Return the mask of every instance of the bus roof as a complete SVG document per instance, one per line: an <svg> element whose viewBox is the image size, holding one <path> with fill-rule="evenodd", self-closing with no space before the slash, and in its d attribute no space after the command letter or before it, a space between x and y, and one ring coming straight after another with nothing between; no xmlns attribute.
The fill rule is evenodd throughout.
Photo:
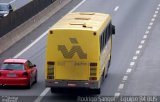
<svg viewBox="0 0 160 102"><path fill-rule="evenodd" d="M105 27L106 27L106 24L109 23L111 18L109 14L100 13L90 12L72 12L74 13L69 13L66 15L51 28L51 30L60 29L66 29L79 30L83 30L96 31L100 30Z"/></svg>

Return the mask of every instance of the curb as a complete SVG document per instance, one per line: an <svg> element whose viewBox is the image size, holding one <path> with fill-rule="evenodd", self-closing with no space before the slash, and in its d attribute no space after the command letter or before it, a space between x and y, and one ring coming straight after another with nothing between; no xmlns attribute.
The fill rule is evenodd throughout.
<svg viewBox="0 0 160 102"><path fill-rule="evenodd" d="M72 0L57 0L52 4L50 5L46 8L40 12L36 15L31 18L19 26L15 28L15 29L10 32L6 34L2 37L0 39L0 54L7 50L10 47L20 40L28 34L35 29L44 22L48 19L58 11L70 2Z"/></svg>

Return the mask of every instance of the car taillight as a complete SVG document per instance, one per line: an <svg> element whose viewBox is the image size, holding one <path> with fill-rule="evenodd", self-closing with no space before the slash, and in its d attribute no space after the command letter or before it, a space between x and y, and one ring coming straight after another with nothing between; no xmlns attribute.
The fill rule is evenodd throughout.
<svg viewBox="0 0 160 102"><path fill-rule="evenodd" d="M23 74L22 75L26 77L28 77L28 73L27 72L23 72Z"/></svg>
<svg viewBox="0 0 160 102"><path fill-rule="evenodd" d="M0 71L0 76L1 78L2 74Z"/></svg>

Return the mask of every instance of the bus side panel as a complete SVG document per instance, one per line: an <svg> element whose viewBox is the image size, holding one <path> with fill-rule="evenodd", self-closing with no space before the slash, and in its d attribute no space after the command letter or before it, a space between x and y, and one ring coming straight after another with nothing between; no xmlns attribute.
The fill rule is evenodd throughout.
<svg viewBox="0 0 160 102"><path fill-rule="evenodd" d="M101 65L100 63L101 69L101 71L100 72L102 76L104 69L105 68L109 67L107 66L111 56L111 50L112 46L111 43L112 45L111 40L112 42L111 38L111 36L107 43L104 49L101 54L101 59L100 57L101 60L100 61Z"/></svg>

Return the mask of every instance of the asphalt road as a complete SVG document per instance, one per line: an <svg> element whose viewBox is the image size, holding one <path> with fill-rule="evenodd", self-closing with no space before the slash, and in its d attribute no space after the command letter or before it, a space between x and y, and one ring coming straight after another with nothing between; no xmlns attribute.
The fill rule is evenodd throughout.
<svg viewBox="0 0 160 102"><path fill-rule="evenodd" d="M160 70L159 65L160 60L159 59L160 52L159 51L160 47L159 35L160 19L159 14L155 12L158 11L158 6L160 9L160 0L91 0L87 0L74 10L76 11L89 11L107 13L111 14L112 18L112 22L116 27L116 33L113 37L113 46L112 59L108 77L105 81L102 86L102 93L98 96L115 96L113 95L122 96L138 96L140 95L149 96L160 95L159 87L160 83L159 78L159 74ZM3 96L14 96L18 97L18 102L34 101L39 97L40 100L41 98L41 102L50 102L54 101L56 102L61 101L68 102L73 101L78 101L78 97L81 97L81 95L62 95L52 94L47 90L44 98L38 96L45 90L44 77L44 66L45 54L46 40L46 36L44 36L35 44L19 56L19 58L26 58L30 60L37 65L38 69L38 83L34 85L31 89L11 88L0 88L0 95L2 99L7 98ZM59 19L77 5L77 4L83 0L73 0L70 4L65 7L39 27L29 34L29 35L2 54L0 56L2 58L14 57L14 56L32 42L39 36L42 34L52 25ZM96 95L91 97L97 97ZM156 17L153 16L157 14Z"/></svg>

